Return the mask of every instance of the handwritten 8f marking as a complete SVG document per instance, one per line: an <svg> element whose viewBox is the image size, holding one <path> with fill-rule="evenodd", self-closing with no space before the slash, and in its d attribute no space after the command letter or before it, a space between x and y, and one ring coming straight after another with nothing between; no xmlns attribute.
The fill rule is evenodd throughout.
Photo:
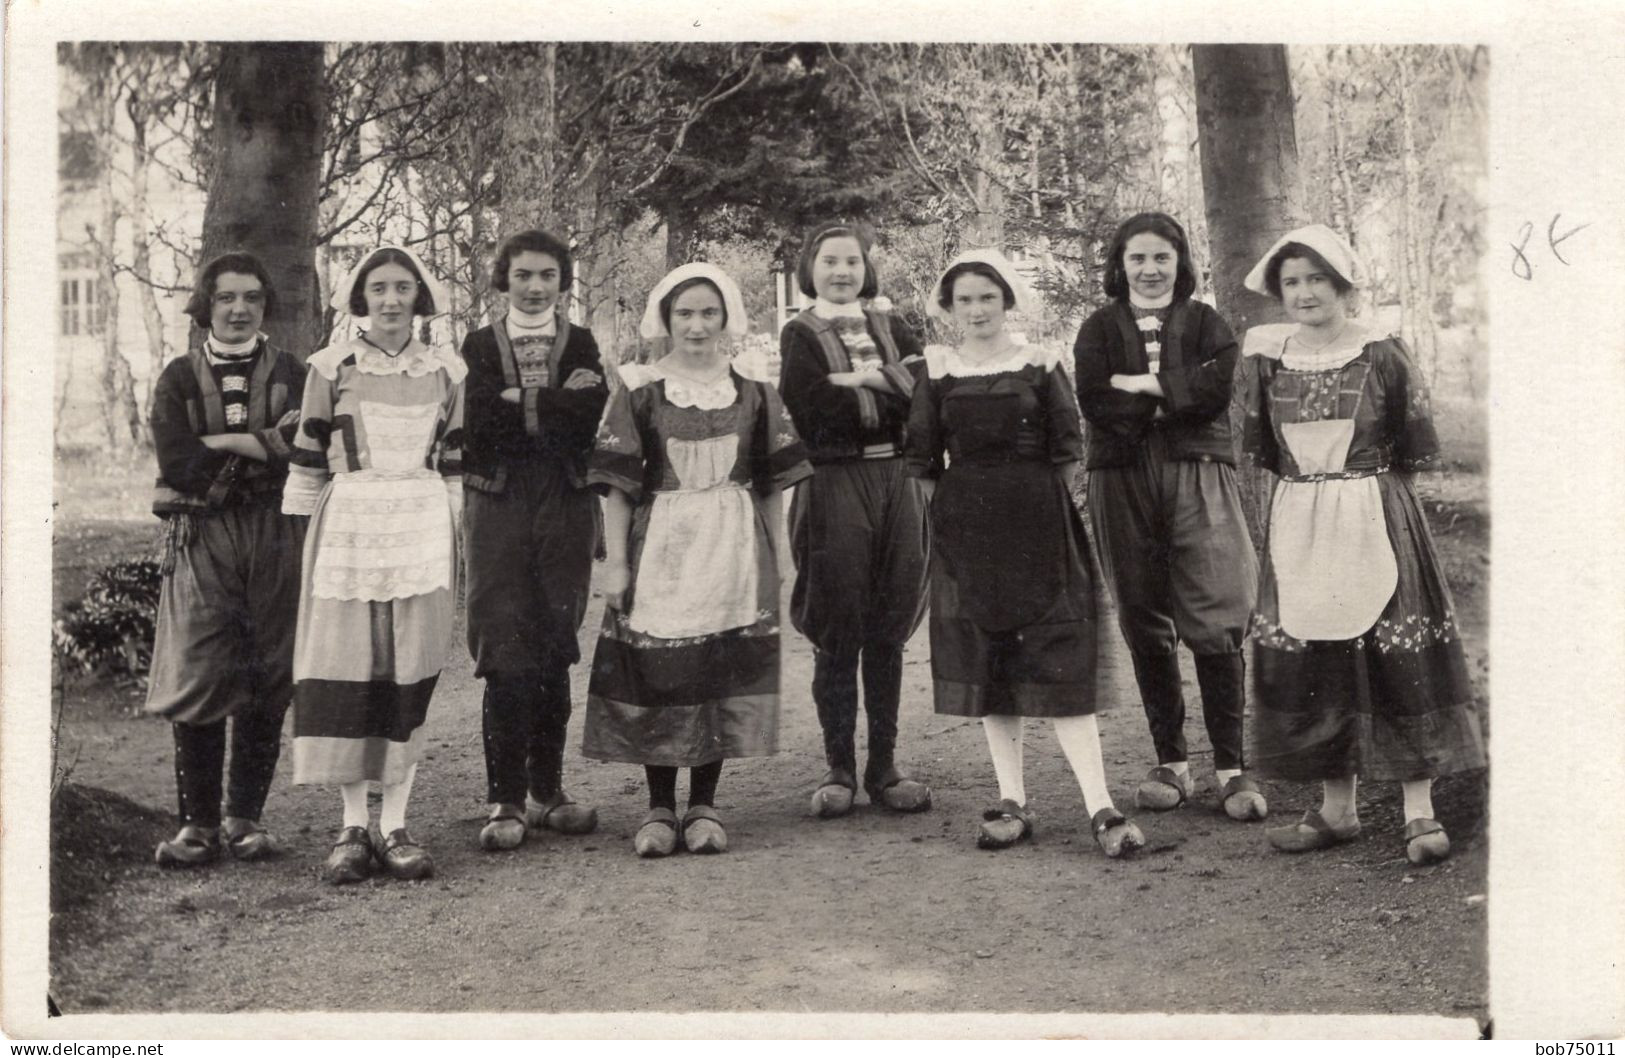
<svg viewBox="0 0 1625 1058"><path fill-rule="evenodd" d="M1534 233L1534 223L1527 220L1519 229L1518 242L1511 244L1513 255L1511 266L1514 275L1527 281L1533 279L1534 267L1526 252L1528 244ZM1589 222L1580 224L1561 234L1557 230L1561 217L1560 213L1554 215L1547 229L1548 247L1558 262L1566 266L1571 263L1560 253L1559 246L1580 231L1590 226Z"/></svg>

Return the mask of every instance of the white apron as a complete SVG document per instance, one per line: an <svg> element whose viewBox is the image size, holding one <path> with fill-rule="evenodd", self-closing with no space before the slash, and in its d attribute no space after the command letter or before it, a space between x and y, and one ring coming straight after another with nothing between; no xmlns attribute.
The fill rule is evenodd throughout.
<svg viewBox="0 0 1625 1058"><path fill-rule="evenodd" d="M750 626L758 620L758 579L756 511L749 489L728 479L740 447L736 434L699 441L667 439L667 455L681 487L654 494L627 623L632 630L655 638L676 639L695 637Z"/></svg>
<svg viewBox="0 0 1625 1058"><path fill-rule="evenodd" d="M385 601L424 594L451 587L455 557L452 522L445 481L438 472L422 465L432 444L439 404L402 406L362 401L361 412L367 431L371 467L334 476L321 507L318 532L306 546L317 546L311 591L317 597L344 600Z"/></svg>
<svg viewBox="0 0 1625 1058"><path fill-rule="evenodd" d="M1397 589L1398 568L1386 528L1377 476L1308 481L1280 480L1273 500L1269 528L1270 556L1276 579L1280 626L1288 635L1306 641L1347 640L1361 636L1375 625ZM1346 418L1281 425L1283 438L1302 475L1342 473L1354 433L1354 419Z"/></svg>

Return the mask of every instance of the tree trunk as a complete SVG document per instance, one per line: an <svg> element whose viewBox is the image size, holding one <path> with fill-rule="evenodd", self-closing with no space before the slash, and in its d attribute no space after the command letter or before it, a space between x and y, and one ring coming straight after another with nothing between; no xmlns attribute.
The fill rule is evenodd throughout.
<svg viewBox="0 0 1625 1058"><path fill-rule="evenodd" d="M147 142L146 115L140 107L133 105L129 109L132 126L131 215L134 276L148 343L149 367L141 403L143 421L149 419L157 380L168 357L168 345L163 318L153 286L148 210L148 183L151 157ZM149 446L151 439L144 427L143 438Z"/></svg>
<svg viewBox="0 0 1625 1058"><path fill-rule="evenodd" d="M322 144L328 102L323 85L324 46L318 43L232 43L222 45L214 87L214 173L209 188L203 223L203 261L230 250L253 253L267 266L278 296L277 312L264 325L273 341L303 359L321 340L314 244L317 231L317 200Z"/></svg>
<svg viewBox="0 0 1625 1058"><path fill-rule="evenodd" d="M1285 49L1282 45L1198 45L1193 47L1199 138L1214 284L1219 306L1238 335L1254 323L1281 320L1279 307L1266 297L1244 290L1244 276L1277 238L1306 221L1297 155L1293 106Z"/></svg>
<svg viewBox="0 0 1625 1058"><path fill-rule="evenodd" d="M120 350L118 337L119 297L115 257L117 250L117 232L121 213L114 185L115 167L111 154L115 138L117 98L121 89L110 76L101 78L95 89L95 123L100 139L99 193L101 214L96 226L86 224L88 240L96 256L97 277L94 303L87 295L83 300L86 332L97 336L101 346L100 382L103 418L111 453L127 457L132 446L142 445L145 435L129 362Z"/></svg>
<svg viewBox="0 0 1625 1058"><path fill-rule="evenodd" d="M108 187L104 201L100 230L96 236L98 271L95 310L89 321L91 328L99 337L102 348L101 387L104 420L111 452L127 456L131 446L142 446L145 434L138 403L135 396L133 375L128 361L120 349L118 338L119 300L113 256L119 212ZM87 313L92 312L87 298Z"/></svg>
<svg viewBox="0 0 1625 1058"><path fill-rule="evenodd" d="M1438 380L1431 312L1430 284L1426 279L1427 265L1423 259L1425 238L1419 218L1420 187L1420 161L1417 156L1415 133L1415 99L1407 49L1394 49L1398 75L1401 140L1401 162L1403 179L1401 256L1403 283L1401 298L1402 334L1413 349L1421 368L1434 383Z"/></svg>
<svg viewBox="0 0 1625 1058"><path fill-rule="evenodd" d="M1356 221L1357 215L1345 139L1345 114L1344 101L1346 62L1340 66L1336 64L1337 46L1327 48L1328 74L1326 88L1327 118L1332 138L1332 168L1338 194L1338 204L1341 214L1340 223L1333 224L1347 239L1351 246L1357 246ZM1347 46L1341 46L1345 61L1347 56Z"/></svg>
<svg viewBox="0 0 1625 1058"><path fill-rule="evenodd" d="M503 81L502 199L498 207L501 219L499 236L505 238L517 232L540 227L567 238L568 232L555 229L571 214L560 198L556 177L558 44L547 43L520 50Z"/></svg>
<svg viewBox="0 0 1625 1058"><path fill-rule="evenodd" d="M1002 151L1002 131L990 111L978 110L971 120L975 147L971 185L974 197L972 204L974 212L966 226L962 241L962 248L991 247L1002 251L1004 247L1004 189L994 177Z"/></svg>
<svg viewBox="0 0 1625 1058"><path fill-rule="evenodd" d="M1198 45L1193 47L1199 137L1214 289L1218 307L1239 337L1255 324L1282 320L1283 312L1270 298L1246 290L1242 283L1248 271L1277 238L1306 221L1298 165L1293 106L1285 49L1282 45ZM1257 466L1243 466L1238 475L1255 548L1262 544L1271 484L1271 475ZM1258 367L1249 356L1238 370L1238 386L1246 386ZM1240 403L1232 406L1232 423L1239 437Z"/></svg>

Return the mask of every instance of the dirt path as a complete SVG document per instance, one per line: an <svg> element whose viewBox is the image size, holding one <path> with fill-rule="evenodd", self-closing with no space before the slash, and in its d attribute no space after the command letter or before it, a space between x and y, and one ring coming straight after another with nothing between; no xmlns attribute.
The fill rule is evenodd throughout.
<svg viewBox="0 0 1625 1058"><path fill-rule="evenodd" d="M1445 865L1412 870L1403 859L1396 788L1362 787L1363 840L1322 854L1292 858L1269 851L1258 827L1232 823L1213 808L1210 784L1195 803L1168 815L1136 814L1151 846L1133 862L1108 862L1094 848L1078 791L1046 724L1028 722L1028 789L1041 818L1035 843L996 854L974 848L974 818L997 794L979 725L932 714L924 630L906 655L902 757L935 787L933 811L901 818L863 807L844 821L818 821L805 814L808 795L823 770L806 641L787 632L780 755L727 765L718 798L733 848L726 856L639 861L629 846L644 805L640 769L579 758L580 709L572 723L566 778L578 797L599 807L600 832L584 838L544 837L506 856L481 853L475 840L484 812L478 688L460 638L428 716L428 744L408 822L439 864L435 879L411 884L380 880L336 890L315 879L339 815L335 791L290 786L282 769L265 815L290 850L278 861L167 874L150 864L152 846L171 829L172 751L167 724L117 713L139 699L100 683L69 688L66 732L79 757L71 780L133 801L77 790L55 846L59 909L53 923L52 993L64 1012L297 1010L542 1011L604 1010L1414 1013L1485 1016L1484 901L1486 856L1481 778L1441 781L1436 803L1458 851ZM1105 754L1119 806L1127 808L1150 749L1125 662L1119 658L1115 709L1101 717ZM1470 501L1467 519L1443 538L1476 672L1482 674L1482 518ZM59 538L59 586L75 583L74 564L152 529L98 523ZM1310 787L1266 785L1274 816L1292 817L1317 800ZM1192 716L1193 762L1211 780L1209 753ZM589 655L598 619L596 600L582 642Z"/></svg>

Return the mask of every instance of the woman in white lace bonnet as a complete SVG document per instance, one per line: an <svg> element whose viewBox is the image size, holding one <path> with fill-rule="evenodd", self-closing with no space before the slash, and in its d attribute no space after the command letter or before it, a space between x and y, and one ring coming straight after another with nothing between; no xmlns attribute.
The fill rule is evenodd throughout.
<svg viewBox="0 0 1625 1058"><path fill-rule="evenodd" d="M957 256L940 278L932 314L961 330L958 348L928 347L926 376L915 388L907 439L907 464L933 498L929 632L936 713L981 718L998 782L1001 802L982 813L978 842L984 848L1004 848L1031 837L1034 819L1024 786L1022 717L1051 717L1058 741L1081 787L1095 840L1109 858L1143 846L1141 831L1114 807L1107 787L1096 719L1097 659L1103 634L1099 584L1084 526L1068 491L1083 452L1081 419L1070 382L1056 356L1017 344L1005 328L1006 311L1032 312L1032 298L1010 262L997 250L972 250Z"/></svg>
<svg viewBox="0 0 1625 1058"><path fill-rule="evenodd" d="M626 364L601 422L586 480L604 497L606 559L601 581L607 604L590 677L582 753L591 758L643 765L649 788L649 811L633 840L641 857L666 857L681 845L696 853L723 853L729 842L714 802L724 759L776 753L779 694L778 548L781 491L813 473L775 388L733 372L721 338L748 333L748 319L736 283L718 267L698 261L673 270L651 291L640 331L647 339L669 338L671 351L652 365ZM678 768L690 768L688 808L680 823L675 811Z"/></svg>
<svg viewBox="0 0 1625 1058"><path fill-rule="evenodd" d="M423 742L423 721L450 643L456 596L456 542L462 502L462 361L451 349L427 345L414 336L414 321L449 309L447 293L412 250L388 245L367 255L336 288L331 307L367 322L364 331L312 354L283 507L285 513L310 515L294 654L294 783L339 785L344 821L323 872L334 885L360 881L380 867L396 878L419 879L433 873L432 859L406 830L406 810ZM369 831L368 783L381 782L383 795L376 839Z"/></svg>
<svg viewBox="0 0 1625 1058"><path fill-rule="evenodd" d="M1359 777L1403 783L1405 852L1411 864L1428 864L1447 857L1451 845L1431 803L1434 777L1484 765L1482 740L1450 596L1412 480L1414 472L1437 465L1439 448L1422 379L1401 340L1368 330L1350 316L1355 290L1365 282L1364 268L1351 247L1332 229L1316 224L1293 230L1271 247L1246 278L1247 288L1276 297L1298 324L1276 357L1261 357L1246 399L1243 447L1280 477L1271 505L1267 547L1253 626L1256 693L1250 755L1258 772L1273 778L1322 782L1322 804L1297 823L1267 831L1272 846L1291 853L1324 848L1359 835L1355 788Z"/></svg>

